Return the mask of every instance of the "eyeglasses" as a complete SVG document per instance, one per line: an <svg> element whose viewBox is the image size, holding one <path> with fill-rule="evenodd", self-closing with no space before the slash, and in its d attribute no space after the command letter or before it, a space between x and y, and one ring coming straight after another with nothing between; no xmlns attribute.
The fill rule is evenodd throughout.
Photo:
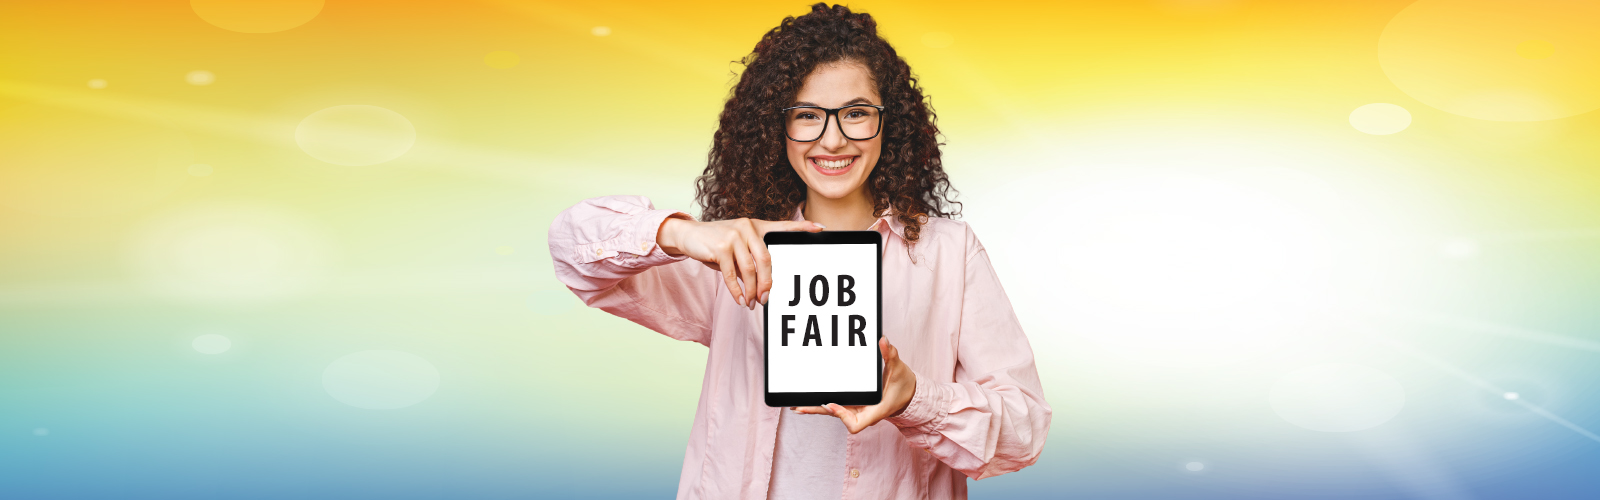
<svg viewBox="0 0 1600 500"><path fill-rule="evenodd" d="M781 109L785 113L786 131L788 139L800 142L812 142L820 139L824 133L830 117L835 120L842 134L850 140L868 140L874 138L881 132L882 122L881 115L885 107L880 105L857 104L834 108L825 108L814 106L798 106Z"/></svg>

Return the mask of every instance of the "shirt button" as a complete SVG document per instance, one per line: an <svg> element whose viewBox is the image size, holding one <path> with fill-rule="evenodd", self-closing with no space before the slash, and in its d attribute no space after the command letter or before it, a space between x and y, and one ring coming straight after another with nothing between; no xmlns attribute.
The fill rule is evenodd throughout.
<svg viewBox="0 0 1600 500"><path fill-rule="evenodd" d="M852 478L859 478L860 474L858 469L851 469L850 474Z"/></svg>
<svg viewBox="0 0 1600 500"><path fill-rule="evenodd" d="M641 246L640 247L641 251L646 251L650 248L648 247L650 246L648 242L641 242Z"/></svg>
<svg viewBox="0 0 1600 500"><path fill-rule="evenodd" d="M603 254L603 250L599 248L597 248L596 251L596 255L599 256Z"/></svg>

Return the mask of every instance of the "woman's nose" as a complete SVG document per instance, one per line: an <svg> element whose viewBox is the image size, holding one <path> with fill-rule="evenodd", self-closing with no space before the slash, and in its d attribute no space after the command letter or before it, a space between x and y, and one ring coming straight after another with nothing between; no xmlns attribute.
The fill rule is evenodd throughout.
<svg viewBox="0 0 1600 500"><path fill-rule="evenodd" d="M824 148L831 151L840 149L844 146L848 139L843 136L837 121L831 119L825 125L823 136L818 140Z"/></svg>

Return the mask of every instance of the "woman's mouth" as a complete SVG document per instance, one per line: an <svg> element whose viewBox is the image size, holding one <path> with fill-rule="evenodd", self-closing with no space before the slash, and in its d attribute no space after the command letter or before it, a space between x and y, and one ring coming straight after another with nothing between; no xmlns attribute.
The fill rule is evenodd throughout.
<svg viewBox="0 0 1600 500"><path fill-rule="evenodd" d="M847 172L852 168L859 156L852 156L835 159L824 159L816 157L809 157L808 161L820 174L833 176L842 175Z"/></svg>

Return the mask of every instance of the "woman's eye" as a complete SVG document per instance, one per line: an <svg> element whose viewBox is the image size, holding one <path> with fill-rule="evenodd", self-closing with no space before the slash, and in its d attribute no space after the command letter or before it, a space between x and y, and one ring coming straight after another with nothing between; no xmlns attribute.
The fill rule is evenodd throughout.
<svg viewBox="0 0 1600 500"><path fill-rule="evenodd" d="M817 115L810 113L801 113L796 116L797 119L802 120L817 120Z"/></svg>
<svg viewBox="0 0 1600 500"><path fill-rule="evenodd" d="M862 118L866 116L865 112L858 110L852 110L846 115L850 118Z"/></svg>

